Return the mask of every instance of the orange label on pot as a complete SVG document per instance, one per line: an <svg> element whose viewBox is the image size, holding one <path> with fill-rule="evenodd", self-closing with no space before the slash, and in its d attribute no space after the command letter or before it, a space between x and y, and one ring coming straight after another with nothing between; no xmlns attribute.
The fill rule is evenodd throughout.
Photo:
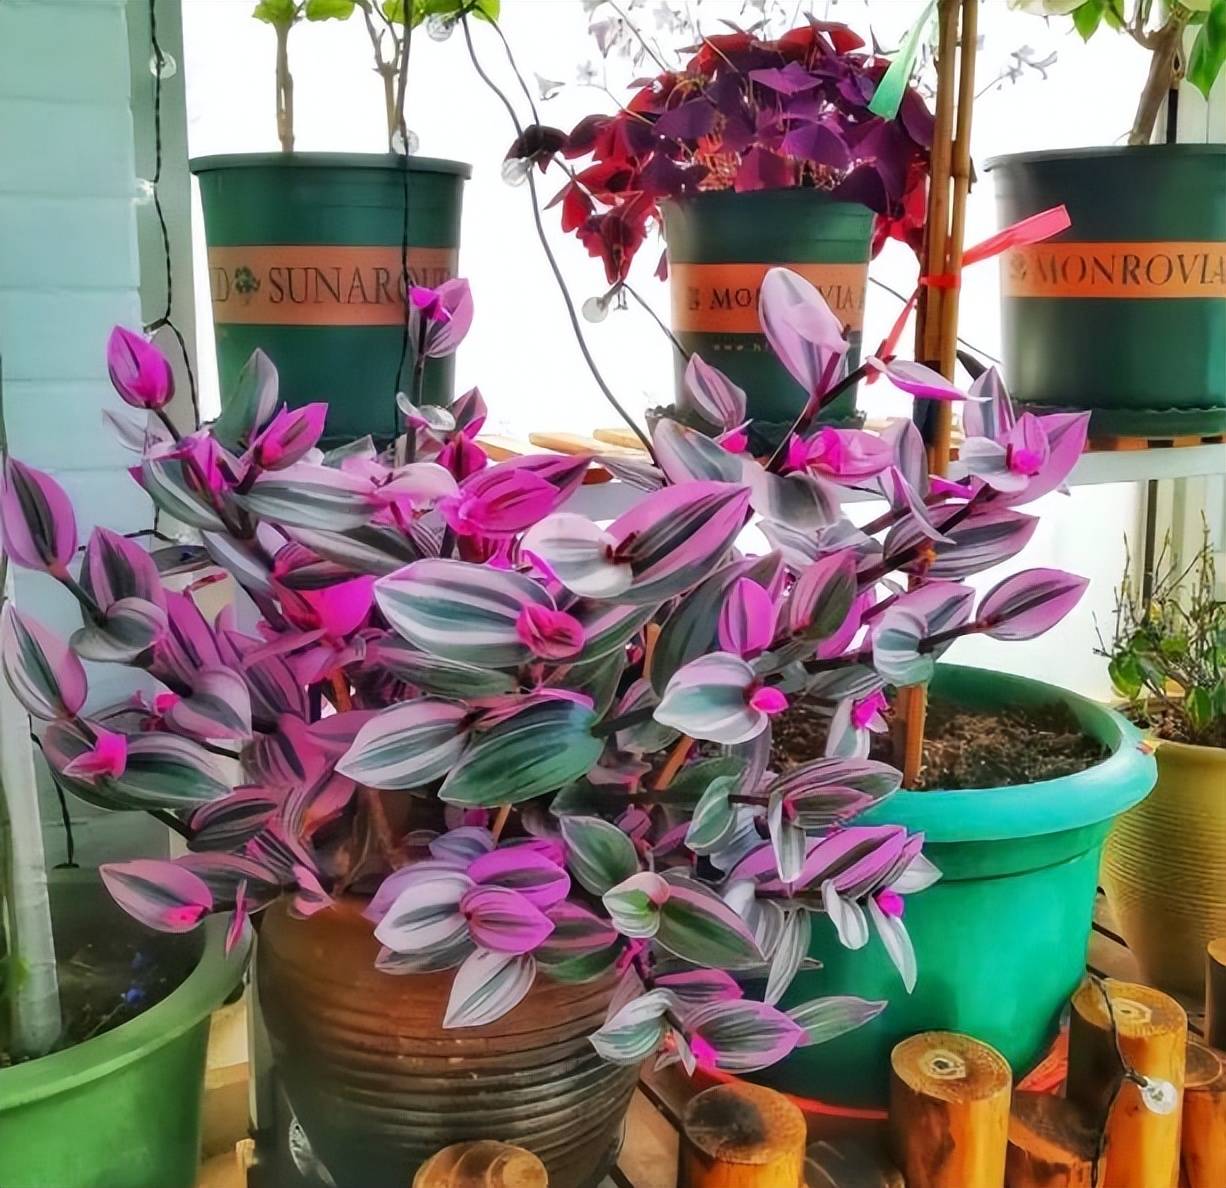
<svg viewBox="0 0 1226 1188"><path fill-rule="evenodd" d="M1161 242L1139 243L1122 242L1068 243L1039 243L1006 252L1002 267L1002 292L1009 297L1086 298L1209 298L1226 299L1226 242Z"/></svg>
<svg viewBox="0 0 1226 1188"><path fill-rule="evenodd" d="M675 331L741 334L761 334L758 305L761 282L772 267L784 267L799 274L819 289L835 314L854 332L862 328L865 292L867 281L867 264L825 263L777 264L729 263L670 263L672 326Z"/></svg>
<svg viewBox="0 0 1226 1188"><path fill-rule="evenodd" d="M214 321L219 324L293 325L401 325L404 317L404 302L398 284L401 271L400 246L264 245L240 247L211 247L207 253ZM456 275L458 249L409 247L408 270L410 283L433 287Z"/></svg>

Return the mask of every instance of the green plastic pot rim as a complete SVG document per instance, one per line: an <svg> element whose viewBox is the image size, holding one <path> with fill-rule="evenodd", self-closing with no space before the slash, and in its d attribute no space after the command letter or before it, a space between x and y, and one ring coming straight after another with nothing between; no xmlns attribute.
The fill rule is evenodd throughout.
<svg viewBox="0 0 1226 1188"><path fill-rule="evenodd" d="M176 989L150 1010L108 1032L64 1050L0 1071L0 1113L67 1092L109 1075L175 1040L216 1010L242 977L249 957L252 942L250 929L228 955L225 951L227 920L214 916L204 923L204 944L196 967Z"/></svg>
<svg viewBox="0 0 1226 1188"><path fill-rule="evenodd" d="M329 152L222 154L189 159L190 172L197 175L208 171L253 168L374 169L402 172L405 158L398 154L388 153L370 154ZM443 173L469 179L473 173L471 164L444 159L411 155L407 158L409 173Z"/></svg>
<svg viewBox="0 0 1226 1188"><path fill-rule="evenodd" d="M1217 157L1226 156L1226 144L1216 143L1179 143L1124 146L1096 146L1068 149L1042 150L996 156L987 159L983 167L986 172L1016 164L1040 163L1054 161L1096 160L1129 157L1191 157L1206 156Z"/></svg>
<svg viewBox="0 0 1226 1188"><path fill-rule="evenodd" d="M728 189L702 191L689 197L664 199L660 203L661 208L680 207L705 204L713 200L747 203L777 198L785 194L805 195L807 200L815 200L827 206L852 208L873 215L872 210L861 203L835 198L827 191L809 187L782 187L782 188L747 191L739 191Z"/></svg>
<svg viewBox="0 0 1226 1188"><path fill-rule="evenodd" d="M1157 778L1156 758L1142 749L1143 733L1108 706L1043 681L967 666L939 664L933 686L953 700L973 705L975 696L958 696L959 685L989 682L1002 693L993 704L1010 705L1009 687L1026 686L1031 703L1062 701L1070 707L1084 726L1094 723L1094 733L1111 751L1108 757L1093 767L1066 777L1007 787L896 793L881 806L856 820L863 824L902 824L912 831L923 832L929 843L991 842L1054 834L1102 824L1139 802L1152 790Z"/></svg>

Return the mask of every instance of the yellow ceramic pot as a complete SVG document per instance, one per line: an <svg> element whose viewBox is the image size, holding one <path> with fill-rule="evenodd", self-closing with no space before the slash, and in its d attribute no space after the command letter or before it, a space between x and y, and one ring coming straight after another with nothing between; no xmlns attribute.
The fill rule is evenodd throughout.
<svg viewBox="0 0 1226 1188"><path fill-rule="evenodd" d="M1157 750L1158 782L1152 794L1119 817L1106 845L1101 878L1123 937L1137 958L1147 981L1167 991L1203 995L1205 947L1210 940L1226 935L1226 749L1163 741Z"/></svg>

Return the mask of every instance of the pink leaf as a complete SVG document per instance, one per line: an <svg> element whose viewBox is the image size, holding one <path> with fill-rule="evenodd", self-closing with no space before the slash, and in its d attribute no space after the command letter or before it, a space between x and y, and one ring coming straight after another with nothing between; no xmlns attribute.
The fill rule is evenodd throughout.
<svg viewBox="0 0 1226 1188"><path fill-rule="evenodd" d="M570 889L570 878L564 869L541 852L527 845L503 846L480 856L468 868L469 877L479 884L511 888L540 908L549 908L565 898Z"/></svg>
<svg viewBox="0 0 1226 1188"><path fill-rule="evenodd" d="M504 470L497 466L484 469L464 480L456 495L439 500L438 508L450 528L459 536L506 535L523 531L556 509L560 501L559 493L551 484L531 472L520 469Z"/></svg>
<svg viewBox="0 0 1226 1188"><path fill-rule="evenodd" d="M91 783L100 777L119 777L125 772L127 761L127 740L125 736L95 725L93 731L95 736L92 748L69 761L62 769L63 775Z"/></svg>
<svg viewBox="0 0 1226 1188"><path fill-rule="evenodd" d="M466 893L460 902L460 911L466 917L471 936L477 944L496 952L518 954L531 952L553 932L554 923L527 897L505 886L488 885L475 887Z"/></svg>
<svg viewBox="0 0 1226 1188"><path fill-rule="evenodd" d="M986 634L996 639L1017 641L1035 638L1059 623L1077 604L1088 584L1088 580L1058 570L1042 568L1027 570L1004 579L985 595L978 609L978 619Z"/></svg>
<svg viewBox="0 0 1226 1188"><path fill-rule="evenodd" d="M902 360L883 361L871 357L865 363L886 375L896 387L916 397L939 400L966 400L967 395L938 372L917 362Z"/></svg>
<svg viewBox="0 0 1226 1188"><path fill-rule="evenodd" d="M744 577L737 580L730 589L720 610L717 629L719 646L723 650L751 660L770 647L775 631L776 608L768 592L754 580Z"/></svg>
<svg viewBox="0 0 1226 1188"><path fill-rule="evenodd" d="M0 487L0 532L5 550L12 561L24 567L64 577L77 549L77 531L72 506L65 492L49 475L6 456L3 468L3 481Z"/></svg>
<svg viewBox="0 0 1226 1188"><path fill-rule="evenodd" d="M684 377L682 407L689 405L707 422L725 431L730 430L744 422L746 417L746 394L721 371L707 363L696 353L689 358Z"/></svg>
<svg viewBox="0 0 1226 1188"><path fill-rule="evenodd" d="M253 440L249 454L250 460L262 470L281 470L299 461L315 446L323 431L328 409L327 403L313 403L291 410L284 407Z"/></svg>
<svg viewBox="0 0 1226 1188"><path fill-rule="evenodd" d="M148 410L163 409L173 396L175 389L173 372L168 361L158 348L143 336L116 325L109 336L107 346L107 365L111 381L120 397L131 406Z"/></svg>
<svg viewBox="0 0 1226 1188"><path fill-rule="evenodd" d="M834 315L819 291L801 276L783 268L772 268L761 285L759 314L763 331L780 362L810 397L826 393L840 373L848 347L840 320Z"/></svg>
<svg viewBox="0 0 1226 1188"><path fill-rule="evenodd" d="M207 885L199 876L170 861L154 859L139 859L123 863L104 864L98 870L104 884L118 905L147 926L159 931L177 933L192 930L213 907L213 897Z"/></svg>
<svg viewBox="0 0 1226 1188"><path fill-rule="evenodd" d="M82 662L67 646L40 623L22 614L9 602L4 607L0 622L0 656L6 677L17 699L30 714L44 720L72 718L81 710L87 696L87 681Z"/></svg>

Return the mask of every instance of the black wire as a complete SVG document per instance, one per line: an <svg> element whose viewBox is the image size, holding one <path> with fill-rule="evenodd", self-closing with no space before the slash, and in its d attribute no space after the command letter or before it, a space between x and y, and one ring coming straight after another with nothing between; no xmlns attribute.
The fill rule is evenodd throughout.
<svg viewBox="0 0 1226 1188"><path fill-rule="evenodd" d="M667 326L648 302L627 282L622 282L620 288L626 291L650 316L661 330L668 338L673 346L687 364L692 354L682 344L671 329Z"/></svg>
<svg viewBox="0 0 1226 1188"><path fill-rule="evenodd" d="M170 330L178 343L188 380L190 397L193 413L193 427L200 426L200 412L197 386L194 372L184 336L172 319L173 297L173 275L169 233L159 191L162 169L163 149L161 131L162 72L165 61L165 56L159 42L157 32L156 0L149 0L150 35L155 65L154 78L154 131L155 167L152 182L154 208L160 229L165 265L166 300L163 314L145 328L151 334L164 327Z"/></svg>
<svg viewBox="0 0 1226 1188"><path fill-rule="evenodd" d="M75 840L71 818L64 791L52 771L52 781L56 791L65 838L66 857L64 862L57 865L56 869L69 869L78 868L75 859ZM42 740L31 730L28 736L41 753L43 752Z"/></svg>
<svg viewBox="0 0 1226 1188"><path fill-rule="evenodd" d="M401 283L404 306L400 356L394 381L394 390L392 394L393 416L393 439L396 435L397 417L397 396L403 389L403 381L408 355L412 314L409 292L409 270L408 265L410 222L409 216L410 172L408 134L407 123L402 109L397 112L402 152L401 173L402 185L401 268ZM406 20L401 48L400 70L406 72L411 45L412 27L411 21Z"/></svg>
<svg viewBox="0 0 1226 1188"><path fill-rule="evenodd" d="M655 457L650 440L617 399L601 374L586 342L574 303L544 229L534 177L530 167L527 176L534 225L538 238L564 302L575 338L586 363L601 392L639 439L654 462ZM523 127L508 97L486 72L478 60L469 27L467 11L463 11L460 18L468 52L477 75L500 101L508 113L518 137L523 135ZM490 18L489 22L497 28L497 22Z"/></svg>

